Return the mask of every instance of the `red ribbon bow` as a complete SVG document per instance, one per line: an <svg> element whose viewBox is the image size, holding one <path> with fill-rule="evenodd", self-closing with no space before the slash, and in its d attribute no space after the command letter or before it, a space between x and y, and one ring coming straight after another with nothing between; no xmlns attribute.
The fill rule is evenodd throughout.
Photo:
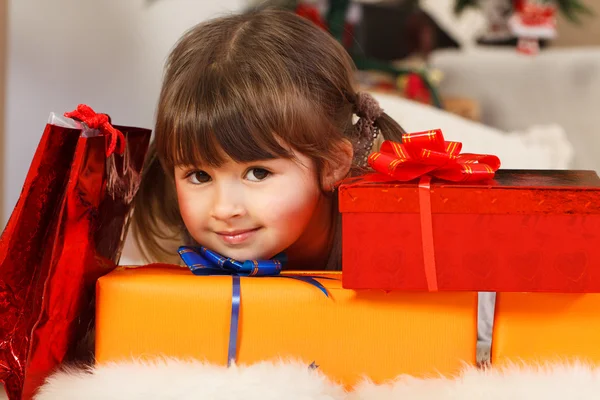
<svg viewBox="0 0 600 400"><path fill-rule="evenodd" d="M499 157L492 155L468 154L459 154L463 143L445 141L440 129L430 131L407 134L403 135L403 143L388 141L383 143L379 152L371 154L368 160L370 166L376 171L390 176L395 180L408 181L428 175L445 180L457 182L464 181L477 181L493 178L500 165Z"/></svg>
<svg viewBox="0 0 600 400"><path fill-rule="evenodd" d="M500 165L499 157L492 155L466 154L459 154L463 144L459 142L448 142L444 140L441 130L404 134L402 144L386 140L382 145L380 151L372 154L368 160L370 166L375 170L386 175L386 181L391 176L392 180L407 181L420 178L419 190L420 217L425 279L429 291L437 291L438 288L433 229L433 222L431 206L431 193L430 182L432 176L453 182L476 181L493 178ZM375 176L370 179L375 180Z"/></svg>
<svg viewBox="0 0 600 400"><path fill-rule="evenodd" d="M121 155L124 153L125 147L125 138L122 132L113 127L108 116L109 115L96 113L92 108L84 104L79 104L77 109L71 112L66 112L63 116L83 122L91 129L98 129L105 135L109 137L109 142L106 151L106 156L108 157L115 152Z"/></svg>

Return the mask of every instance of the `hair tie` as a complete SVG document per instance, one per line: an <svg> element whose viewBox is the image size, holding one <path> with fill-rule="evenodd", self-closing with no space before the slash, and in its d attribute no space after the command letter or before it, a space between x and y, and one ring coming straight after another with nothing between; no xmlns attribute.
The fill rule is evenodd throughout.
<svg viewBox="0 0 600 400"><path fill-rule="evenodd" d="M375 123L377 119L381 117L384 112L375 98L368 93L362 92L357 92L355 99L353 111L359 118L355 126L356 136L357 140L354 144L354 165L364 167L367 165L368 157L372 149L374 141L379 134L379 130Z"/></svg>
<svg viewBox="0 0 600 400"><path fill-rule="evenodd" d="M354 112L358 117L367 119L374 122L376 120L383 114L383 110L380 106L378 102L373 96L368 93L364 92L359 92L356 94L356 98L354 106Z"/></svg>

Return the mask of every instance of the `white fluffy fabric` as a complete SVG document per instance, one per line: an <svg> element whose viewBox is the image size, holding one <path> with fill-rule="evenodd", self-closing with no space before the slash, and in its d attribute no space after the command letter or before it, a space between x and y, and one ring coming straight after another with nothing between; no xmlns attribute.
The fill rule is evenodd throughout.
<svg viewBox="0 0 600 400"><path fill-rule="evenodd" d="M190 361L166 360L152 363L128 363L107 365L85 371L73 369L60 372L51 377L36 396L36 400L107 399L147 400L156 399L203 399L227 400L234 399L261 400L275 399L298 400L312 399L317 400L384 400L425 399L450 400L561 399L597 399L600 392L600 368L589 366L582 363L566 364L551 364L540 366L513 365L502 369L466 367L460 375L454 378L434 377L427 379L418 379L408 376L402 376L390 383L377 385L365 380L351 392L347 392L339 385L332 382L316 369L309 369L305 363L263 362L251 366L226 368Z"/></svg>
<svg viewBox="0 0 600 400"><path fill-rule="evenodd" d="M519 400L542 399L547 400L572 399L599 399L600 387L600 369L580 364L561 365L559 364L540 366L515 365L505 368L497 368L479 369L472 367L465 369L460 376L454 378L418 379L408 376L398 378L395 382L385 385L376 385L366 382L358 387L355 392L347 397L348 400L376 399L381 400L414 399L461 400Z"/></svg>
<svg viewBox="0 0 600 400"><path fill-rule="evenodd" d="M311 369L305 364L276 362L264 362L245 367L233 366L229 368L193 361L183 361L172 359L162 361L109 364L89 370L68 369L51 376L35 398L37 400L104 400L109 399L138 400L163 399L192 400L217 399L221 400L238 399L256 399L267 400L274 399L303 400L307 399L324 400L344 399L345 393L342 387L333 384L317 370Z"/></svg>

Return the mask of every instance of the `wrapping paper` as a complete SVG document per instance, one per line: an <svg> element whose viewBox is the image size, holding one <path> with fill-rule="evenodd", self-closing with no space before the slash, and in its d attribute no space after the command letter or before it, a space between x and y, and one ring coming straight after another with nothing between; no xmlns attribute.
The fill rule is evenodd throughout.
<svg viewBox="0 0 600 400"><path fill-rule="evenodd" d="M477 293L413 293L345 290L341 286L340 274L314 272L320 283L327 288L329 298L317 288L301 281L279 277L240 277L242 298L239 323L237 364L251 364L262 360L293 359L306 363L307 367L319 368L330 377L348 386L353 385L365 375L379 383L403 373L421 376L431 374L452 374L459 371L464 362L475 363ZM226 366L232 301L232 276L194 276L185 268L161 264L137 268L120 268L98 280L97 291L96 359L98 363L164 357L193 358Z"/></svg>
<svg viewBox="0 0 600 400"><path fill-rule="evenodd" d="M100 124L96 129L89 129L71 120L76 128L47 124L33 159L20 197L0 240L0 378L4 383L11 400L30 398L49 373L61 362L78 358L77 347L93 325L94 311L94 286L97 278L112 270L117 265L128 223L132 201L138 187L142 168L151 132L140 128L116 126L121 136L123 154L107 154L112 139L102 133Z"/></svg>
<svg viewBox="0 0 600 400"><path fill-rule="evenodd" d="M395 289L417 291L437 290L444 291L499 291L600 292L600 180L594 171L578 171L498 170L492 180L480 182L450 182L434 179L424 190L418 180L406 182L377 180L370 176L352 179L341 185L339 198L342 217L343 285L350 289ZM433 273L426 269L426 258L433 261ZM430 225L424 225L423 212L429 213ZM429 235L432 245L428 250L423 237ZM424 191L429 203L423 208ZM423 235L423 226L431 231Z"/></svg>
<svg viewBox="0 0 600 400"><path fill-rule="evenodd" d="M505 366L511 363L524 361L530 364L574 361L589 362L596 365L600 362L600 346L598 346L598 333L600 329L600 318L598 314L600 307L600 293L498 293L496 300L496 311L492 344L492 361L494 365Z"/></svg>

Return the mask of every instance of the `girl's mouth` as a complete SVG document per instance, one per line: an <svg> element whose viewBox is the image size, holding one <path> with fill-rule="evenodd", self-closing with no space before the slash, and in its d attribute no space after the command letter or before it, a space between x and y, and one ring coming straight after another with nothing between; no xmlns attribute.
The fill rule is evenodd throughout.
<svg viewBox="0 0 600 400"><path fill-rule="evenodd" d="M260 228L254 228L252 229L237 230L227 231L222 231L216 232L219 237L226 243L231 245L235 245L243 243L248 240L252 238Z"/></svg>

